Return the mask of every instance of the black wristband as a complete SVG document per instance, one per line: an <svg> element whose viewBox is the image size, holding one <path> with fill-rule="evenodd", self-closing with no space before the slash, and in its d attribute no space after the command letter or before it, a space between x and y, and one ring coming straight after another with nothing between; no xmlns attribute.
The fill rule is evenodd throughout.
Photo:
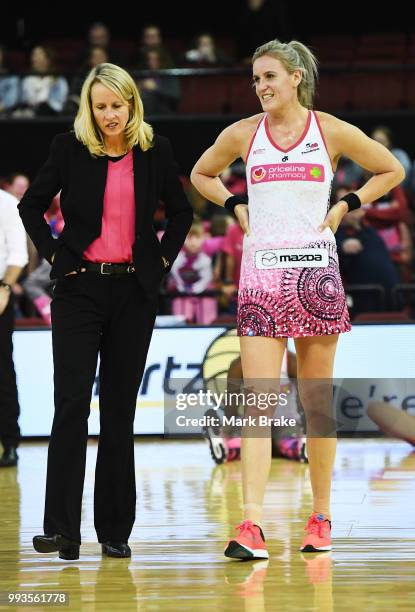
<svg viewBox="0 0 415 612"><path fill-rule="evenodd" d="M359 197L356 193L349 193L342 197L340 201L345 201L348 205L348 212L358 209L361 207L361 201Z"/></svg>
<svg viewBox="0 0 415 612"><path fill-rule="evenodd" d="M244 196L234 195L230 197L225 201L224 206L231 214L235 215L234 211L235 207L239 204L248 204L248 198Z"/></svg>

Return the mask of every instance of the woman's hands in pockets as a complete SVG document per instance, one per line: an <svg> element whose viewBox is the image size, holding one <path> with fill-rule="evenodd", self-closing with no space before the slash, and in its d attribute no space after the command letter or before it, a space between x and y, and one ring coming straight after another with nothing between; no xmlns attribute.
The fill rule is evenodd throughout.
<svg viewBox="0 0 415 612"><path fill-rule="evenodd" d="M68 276L75 275L79 273L80 272L84 272L87 270L84 268L82 268L79 270L72 271L64 275L65 277ZM53 264L55 258L55 254L57 253L53 253L51 257L51 263Z"/></svg>
<svg viewBox="0 0 415 612"><path fill-rule="evenodd" d="M77 275L82 272L85 272L86 270L86 268L83 268L83 267L77 270L73 271L72 271L64 275L65 277L73 275Z"/></svg>

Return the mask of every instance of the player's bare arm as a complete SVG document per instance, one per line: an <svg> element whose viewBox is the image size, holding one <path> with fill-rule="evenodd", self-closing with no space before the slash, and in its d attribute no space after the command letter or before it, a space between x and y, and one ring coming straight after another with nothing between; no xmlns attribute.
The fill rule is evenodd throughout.
<svg viewBox="0 0 415 612"><path fill-rule="evenodd" d="M221 132L213 145L204 152L193 168L191 175L191 180L196 189L211 202L221 205L232 195L223 184L219 176L227 167L240 157L245 159L248 152L250 142L256 128L261 115L255 115L255 116L239 121L231 125Z"/></svg>

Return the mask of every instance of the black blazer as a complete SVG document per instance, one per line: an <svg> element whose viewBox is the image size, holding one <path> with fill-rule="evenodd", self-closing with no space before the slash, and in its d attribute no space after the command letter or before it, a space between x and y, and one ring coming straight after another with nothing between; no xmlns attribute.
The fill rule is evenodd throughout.
<svg viewBox="0 0 415 612"><path fill-rule="evenodd" d="M108 157L92 157L86 147L76 139L74 132L56 135L52 142L48 159L18 205L19 212L26 230L41 255L50 262L54 252L55 256L50 275L51 279L59 278L79 267L85 250L101 233L103 205L108 163ZM136 270L136 275L147 295L154 297L158 292L162 278L171 267L183 244L193 219L193 211L183 191L169 141L155 134L153 146L144 153L138 145L133 148L134 183L136 208L135 223L135 240L133 248L133 260ZM53 198L61 189L61 210L66 225L58 239L54 239L44 216ZM160 199L164 201L167 221L166 229L160 243L153 228L153 217ZM170 264L168 268L164 268L161 256L166 257Z"/></svg>

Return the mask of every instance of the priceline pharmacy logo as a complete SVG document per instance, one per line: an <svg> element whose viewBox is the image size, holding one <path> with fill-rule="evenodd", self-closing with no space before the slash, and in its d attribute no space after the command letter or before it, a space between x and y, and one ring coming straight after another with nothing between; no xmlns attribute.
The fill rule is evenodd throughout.
<svg viewBox="0 0 415 612"><path fill-rule="evenodd" d="M324 166L319 164L306 164L284 163L278 164L266 164L259 166L253 166L251 169L251 184L278 181L297 181L320 182L324 182L325 178Z"/></svg>

